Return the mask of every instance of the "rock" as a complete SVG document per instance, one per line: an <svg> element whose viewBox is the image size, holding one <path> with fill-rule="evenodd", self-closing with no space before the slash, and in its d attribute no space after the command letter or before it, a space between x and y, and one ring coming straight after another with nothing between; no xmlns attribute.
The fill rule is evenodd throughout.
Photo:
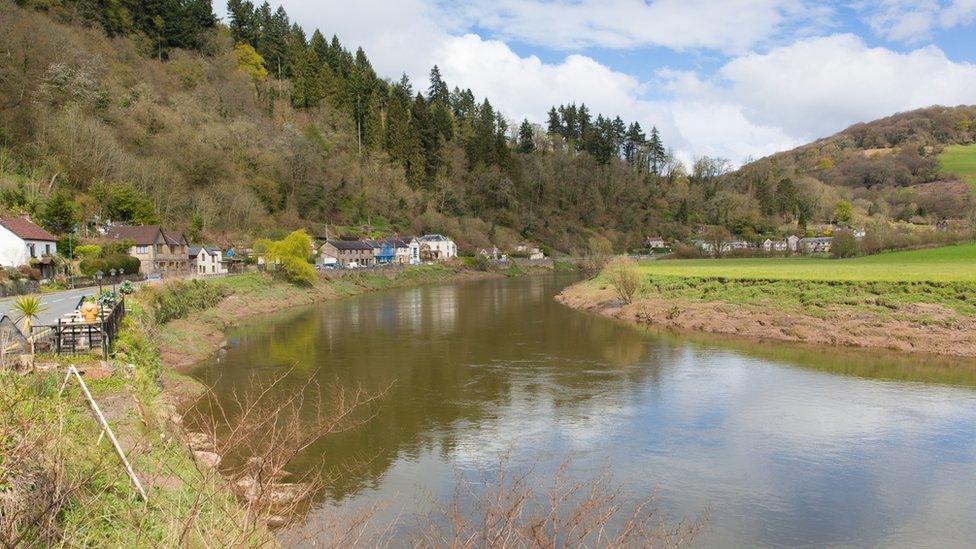
<svg viewBox="0 0 976 549"><path fill-rule="evenodd" d="M288 523L288 519L286 517L279 515L272 515L267 518L266 524L268 528L273 529L280 528L284 526Z"/></svg>
<svg viewBox="0 0 976 549"><path fill-rule="evenodd" d="M215 446L211 438L207 434L196 432L188 432L186 435L186 441L191 450L213 452L215 448Z"/></svg>
<svg viewBox="0 0 976 549"><path fill-rule="evenodd" d="M200 463L210 468L214 469L218 467L221 459L219 455L213 452L203 451L195 451L193 453L195 459Z"/></svg>
<svg viewBox="0 0 976 549"><path fill-rule="evenodd" d="M272 483L262 486L252 477L243 477L234 484L243 498L251 503L257 503L273 507L297 503L305 497L309 489L309 485L304 483Z"/></svg>

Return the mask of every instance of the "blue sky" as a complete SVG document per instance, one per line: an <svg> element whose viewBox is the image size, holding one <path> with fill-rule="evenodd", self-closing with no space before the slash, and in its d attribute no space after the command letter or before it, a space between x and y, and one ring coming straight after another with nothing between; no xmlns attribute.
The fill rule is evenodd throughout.
<svg viewBox="0 0 976 549"><path fill-rule="evenodd" d="M571 101L587 103L591 110L639 121L646 129L655 124L678 157L687 160L699 155L722 156L736 163L797 145L840 130L850 124L933 104L976 104L976 0L902 0L823 2L800 0L475 0L325 1L284 0L287 13L309 31L319 27L326 35L336 34L350 50L362 45L380 74L393 79L405 71L419 88L425 88L427 71L437 63L450 86L470 87L478 97L487 97L510 118L543 123L548 106Z"/></svg>

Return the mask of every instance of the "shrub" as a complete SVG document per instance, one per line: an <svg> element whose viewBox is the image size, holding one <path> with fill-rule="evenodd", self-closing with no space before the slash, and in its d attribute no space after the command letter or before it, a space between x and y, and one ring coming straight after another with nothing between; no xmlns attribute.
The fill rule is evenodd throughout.
<svg viewBox="0 0 976 549"><path fill-rule="evenodd" d="M614 289L620 299L627 303L631 303L640 283L640 277L635 262L631 259L627 257L620 257L610 262L604 270L604 276Z"/></svg>
<svg viewBox="0 0 976 549"><path fill-rule="evenodd" d="M311 285L317 280L317 274L314 267L308 260L308 255L311 248L311 237L303 230L296 230L281 240L274 241L264 240L255 243L254 250L264 250L269 264L275 265L274 274L296 284Z"/></svg>
<svg viewBox="0 0 976 549"><path fill-rule="evenodd" d="M843 230L839 230L834 233L833 240L831 244L831 253L834 258L847 258L855 256L858 251L858 245L856 240L851 231Z"/></svg>
<svg viewBox="0 0 976 549"><path fill-rule="evenodd" d="M155 321L161 324L187 316L190 312L206 309L214 306L230 293L226 287L204 280L181 280L169 283L155 290L149 301Z"/></svg>
<svg viewBox="0 0 976 549"><path fill-rule="evenodd" d="M137 258L124 254L113 254L105 257L89 258L83 259L79 264L79 268L82 274L86 276L94 276L98 270L107 275L111 269L123 269L126 274L135 274L139 272L140 262Z"/></svg>
<svg viewBox="0 0 976 549"><path fill-rule="evenodd" d="M94 244L87 244L83 245L79 245L74 249L74 253L83 259L92 259L100 257L102 252L101 246Z"/></svg>

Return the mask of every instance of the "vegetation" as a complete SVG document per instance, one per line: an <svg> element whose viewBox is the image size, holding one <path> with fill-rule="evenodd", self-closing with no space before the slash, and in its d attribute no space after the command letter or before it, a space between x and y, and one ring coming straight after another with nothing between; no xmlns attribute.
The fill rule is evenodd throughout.
<svg viewBox="0 0 976 549"><path fill-rule="evenodd" d="M944 148L943 152L939 155L940 168L943 173L952 174L968 184L976 192L976 144L970 144L968 145L951 145Z"/></svg>
<svg viewBox="0 0 976 549"><path fill-rule="evenodd" d="M296 230L281 240L275 241L264 239L258 241L255 245L255 252L263 253L273 273L297 284L312 285L317 279L317 274L309 259L312 248L312 240L304 230Z"/></svg>
<svg viewBox="0 0 976 549"><path fill-rule="evenodd" d="M148 303L156 323L163 324L186 316L191 312L210 308L214 306L230 293L226 286L206 280L196 279L188 280L174 280L152 290Z"/></svg>
<svg viewBox="0 0 976 549"><path fill-rule="evenodd" d="M612 261L604 268L602 276L613 288L620 299L625 303L631 303L640 284L640 275L635 263L633 260L626 257L620 257Z"/></svg>
<svg viewBox="0 0 976 549"><path fill-rule="evenodd" d="M976 244L961 245L877 254L839 261L815 258L766 258L724 259L716 261L690 260L655 261L640 264L639 269L643 275L713 278L733 280L746 279L840 281L876 281L911 282L916 281L949 282L953 281L976 282Z"/></svg>

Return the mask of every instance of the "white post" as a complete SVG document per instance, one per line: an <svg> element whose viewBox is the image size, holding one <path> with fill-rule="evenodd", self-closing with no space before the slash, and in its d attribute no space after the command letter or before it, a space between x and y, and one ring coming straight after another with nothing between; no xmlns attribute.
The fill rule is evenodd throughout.
<svg viewBox="0 0 976 549"><path fill-rule="evenodd" d="M144 501L148 501L147 495L141 483L136 475L119 443L105 418L76 367L73 364L69 366L65 379L59 392L59 396L63 393L72 374L76 377L97 419L103 430L102 434L107 433L126 470L128 476L135 486Z"/></svg>

